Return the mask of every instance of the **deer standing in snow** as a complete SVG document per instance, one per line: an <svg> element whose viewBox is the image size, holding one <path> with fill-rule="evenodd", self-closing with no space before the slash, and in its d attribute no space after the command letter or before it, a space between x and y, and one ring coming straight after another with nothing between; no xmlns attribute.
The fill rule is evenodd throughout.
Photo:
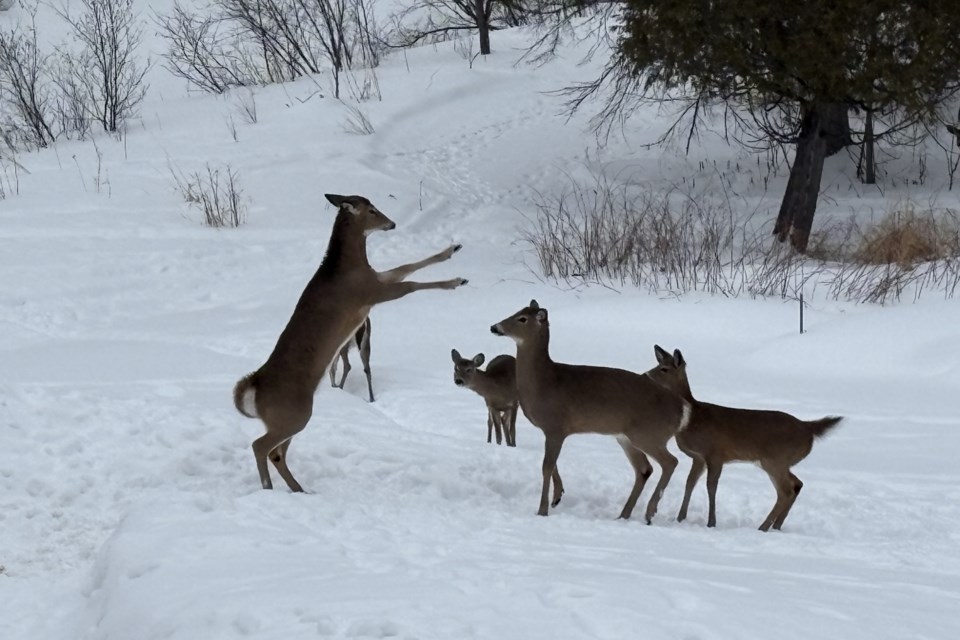
<svg viewBox="0 0 960 640"><path fill-rule="evenodd" d="M369 402L373 403L375 400L372 385L370 362L371 349L370 340L372 326L369 315L349 340L344 344L339 353L334 359L330 369L330 381L332 386L342 390L348 374L352 368L349 359L349 354L352 344L356 344L359 351L363 368L367 381ZM339 384L335 381L340 360L343 364L343 372Z"/></svg>
<svg viewBox="0 0 960 640"><path fill-rule="evenodd" d="M680 449L693 459L677 521L682 521L686 518L692 491L706 469L709 503L708 528L716 525L716 493L723 464L734 461L755 462L767 473L777 492L777 501L759 529L766 532L771 528L780 529L803 486L802 482L791 472L791 468L806 457L811 451L814 439L821 437L838 424L843 418L832 416L813 421L804 421L781 411L730 408L698 401L692 396L686 372L686 363L679 349L670 354L656 344L654 348L658 365L647 372L648 376L688 401L692 406L692 414L688 425L677 433L676 441Z"/></svg>
<svg viewBox="0 0 960 640"><path fill-rule="evenodd" d="M544 432L545 450L542 467L543 481L538 515L547 516L550 479L554 478L554 497L551 507L558 504L563 491L557 470L557 461L565 438L575 433L596 433L615 436L635 471L634 485L621 513L620 518L629 518L652 470L647 455L654 458L661 467L661 477L648 503L645 518L649 525L656 512L659 501L677 464L677 460L667 448L667 441L686 426L690 413L689 403L644 375L614 368L556 363L549 355L549 326L547 310L542 308L533 300L530 305L491 327L494 334L512 338L517 346L517 377L520 406L528 420Z"/></svg>
<svg viewBox="0 0 960 640"><path fill-rule="evenodd" d="M519 403L516 382L516 359L509 355L498 355L491 360L484 371L478 368L484 363L485 356L481 353L470 359L464 359L457 350L453 348L451 355L454 365L454 383L472 390L483 398L488 409L487 423L488 427L487 443L491 443L494 428L496 433L496 441L498 445L502 443L501 431L506 440L507 446L516 446L516 418Z"/></svg>
<svg viewBox="0 0 960 640"><path fill-rule="evenodd" d="M403 297L416 291L431 289L452 290L467 283L463 278L431 282L406 282L405 278L421 268L449 259L462 245L454 245L429 258L384 272L376 272L367 260L366 236L375 231L392 229L397 226L365 197L326 194L327 200L338 208L325 257L301 295L293 313L266 362L258 369L239 380L234 388L234 404L243 416L261 419L267 432L251 444L263 489L272 489L272 484L267 463L269 459L292 491L301 492L302 488L288 469L286 458L291 439L305 427L312 415L315 391L334 358L367 317L374 305Z"/></svg>

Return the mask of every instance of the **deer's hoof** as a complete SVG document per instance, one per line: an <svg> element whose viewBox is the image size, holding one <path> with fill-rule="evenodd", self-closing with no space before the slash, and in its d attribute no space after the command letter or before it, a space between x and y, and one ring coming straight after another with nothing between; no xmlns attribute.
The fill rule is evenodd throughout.
<svg viewBox="0 0 960 640"><path fill-rule="evenodd" d="M454 245L453 248L452 253L456 253L457 252L463 248L463 245L458 243L459 244Z"/></svg>

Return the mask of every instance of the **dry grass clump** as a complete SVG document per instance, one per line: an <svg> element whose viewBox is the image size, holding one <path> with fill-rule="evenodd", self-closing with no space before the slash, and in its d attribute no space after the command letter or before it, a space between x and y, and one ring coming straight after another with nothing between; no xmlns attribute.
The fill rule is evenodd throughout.
<svg viewBox="0 0 960 640"><path fill-rule="evenodd" d="M934 210L918 211L910 202L906 207L888 213L879 223L862 234L853 256L855 261L865 264L896 264L905 268L912 268L922 263L960 256L960 220L955 212Z"/></svg>
<svg viewBox="0 0 960 640"><path fill-rule="evenodd" d="M665 192L615 185L600 177L587 186L573 182L558 194L536 198L536 215L523 235L538 257L543 275L565 281L627 283L656 292L682 293L699 291L731 297L746 295L797 298L802 290L825 289L830 298L884 304L934 291L951 298L960 284L960 217L953 211L933 208L921 209L909 202L899 203L876 224L863 229L855 219L827 224L812 237L808 253L801 256L771 237L769 225L758 225L734 210L726 194L694 193L675 188Z"/></svg>

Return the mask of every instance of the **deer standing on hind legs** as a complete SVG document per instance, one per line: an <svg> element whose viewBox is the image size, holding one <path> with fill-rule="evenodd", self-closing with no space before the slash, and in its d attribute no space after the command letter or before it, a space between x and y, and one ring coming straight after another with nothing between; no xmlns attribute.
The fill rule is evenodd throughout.
<svg viewBox="0 0 960 640"><path fill-rule="evenodd" d="M708 528L716 525L716 493L723 464L734 461L755 462L767 473L777 492L777 502L760 527L760 531L779 530L804 484L791 472L791 468L805 458L812 449L813 440L823 436L843 419L832 416L813 421L803 421L789 414L779 411L730 408L698 401L692 395L686 373L686 363L680 351L676 350L671 354L655 344L654 350L659 364L647 372L648 376L691 403L692 413L688 426L677 434L676 441L680 449L693 459L677 521L686 519L691 494L701 475L706 469L709 503Z"/></svg>
<svg viewBox="0 0 960 640"><path fill-rule="evenodd" d="M369 315L357 330L350 340L345 343L330 367L330 381L332 386L342 390L348 374L352 368L349 359L349 353L352 343L355 343L359 351L363 368L367 381L369 402L373 403L375 400L372 385L370 362L371 349L370 340L372 327ZM335 381L339 361L343 361L343 372L339 384Z"/></svg>
<svg viewBox="0 0 960 640"><path fill-rule="evenodd" d="M498 355L491 360L485 371L479 369L485 359L484 353L478 354L471 359L464 359L457 350L453 348L451 355L454 365L454 383L472 390L484 399L488 410L487 424L488 428L487 443L491 442L493 429L496 429L496 444L502 444L502 432L508 446L516 447L516 418L519 402L516 384L516 359L511 355Z"/></svg>
<svg viewBox="0 0 960 640"><path fill-rule="evenodd" d="M554 499L551 506L557 506L562 495L562 487L557 470L557 461L565 438L576 433L596 433L616 436L635 471L634 485L619 517L629 518L652 470L647 456L653 457L661 467L661 477L647 505L645 520L650 524L678 461L667 449L669 439L685 427L690 415L690 403L645 376L617 368L563 364L552 361L549 352L549 326L547 310L540 308L534 299L530 305L491 327L494 334L512 338L517 343L517 379L520 405L527 419L544 432L545 452L542 465L543 483L538 515L547 516L550 479L554 478Z"/></svg>
<svg viewBox="0 0 960 640"><path fill-rule="evenodd" d="M392 229L397 226L364 197L326 194L326 199L339 208L325 257L301 295L293 313L267 361L257 370L238 381L234 388L234 402L238 411L245 416L262 420L266 429L266 434L254 441L252 446L263 489L273 489L267 463L268 457L292 491L301 493L302 487L294 478L287 465L286 456L292 437L303 430L312 415L314 393L338 352L368 316L373 305L400 298L416 291L431 289L452 290L467 283L463 278L430 282L405 282L405 278L419 269L449 259L462 245L454 245L430 258L383 272L376 272L367 261L366 239L371 232Z"/></svg>

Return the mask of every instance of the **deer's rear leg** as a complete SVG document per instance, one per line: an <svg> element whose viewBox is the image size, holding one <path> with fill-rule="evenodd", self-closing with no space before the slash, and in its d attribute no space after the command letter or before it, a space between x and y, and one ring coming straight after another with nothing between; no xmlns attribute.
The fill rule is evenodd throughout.
<svg viewBox="0 0 960 640"><path fill-rule="evenodd" d="M551 507L555 507L560 503L564 490L562 480L557 467L555 467L552 474L553 488L553 499L551 503Z"/></svg>
<svg viewBox="0 0 960 640"><path fill-rule="evenodd" d="M370 365L371 345L370 341L371 335L371 324L368 316L362 329L363 333L360 340L359 348L361 360L368 387L369 402L373 403L375 400L372 385L372 377Z"/></svg>
<svg viewBox="0 0 960 640"><path fill-rule="evenodd" d="M518 407L515 403L504 415L509 415L509 421L505 418L504 420L505 430L509 435L507 445L512 447L516 447L516 420Z"/></svg>
<svg viewBox="0 0 960 640"><path fill-rule="evenodd" d="M270 460L272 461L278 472L287 484L291 491L297 493L304 491L301 486L292 475L286 463L286 455L293 438L287 440L271 452L269 456Z"/></svg>
<svg viewBox="0 0 960 640"><path fill-rule="evenodd" d="M492 421L495 432L496 442L498 445L502 444L503 434L503 419L500 411L492 407L489 407L488 411Z"/></svg>
<svg viewBox="0 0 960 640"><path fill-rule="evenodd" d="M634 446L630 440L625 436L619 436L617 440L631 464L635 472L635 481L631 492L625 504L619 517L622 519L629 519L648 478L652 473L652 468L645 454Z"/></svg>
<svg viewBox="0 0 960 640"><path fill-rule="evenodd" d="M803 482L792 473L788 473L790 481L788 500L787 504L780 514L773 523L773 529L780 530L785 519L792 508L803 486Z"/></svg>
<svg viewBox="0 0 960 640"><path fill-rule="evenodd" d="M789 470L768 468L763 468L768 474L777 491L777 501L759 529L765 532L769 530L772 525L779 528L796 498L802 483Z"/></svg>
<svg viewBox="0 0 960 640"><path fill-rule="evenodd" d="M283 422L280 422L281 416L274 415L272 419L264 420L267 431L263 436L254 441L252 445L263 489L273 489L268 467L268 458L273 462L281 476L293 492L303 492L301 485L295 480L286 463L286 452L289 447L289 440L302 430L308 422L312 412L312 397L303 409L292 415L288 414L282 416Z"/></svg>
<svg viewBox="0 0 960 640"><path fill-rule="evenodd" d="M349 343L347 343L340 351L333 361L330 371L330 377L331 385L336 388L343 389L347 375L352 368L349 359ZM342 376L339 383L335 382L337 371L337 364L339 361L343 361L343 369Z"/></svg>
<svg viewBox="0 0 960 640"><path fill-rule="evenodd" d="M648 503L645 516L646 523L651 524L653 518L657 511L658 505L663 493L668 485L674 471L678 463L677 458L670 453L665 446L661 445L656 449L647 451L648 455L656 460L661 468L661 476Z"/></svg>
<svg viewBox="0 0 960 640"><path fill-rule="evenodd" d="M719 480L723 467L722 463L716 463L708 460L706 463L707 469L707 483L709 507L707 527L716 527L716 496Z"/></svg>
<svg viewBox="0 0 960 640"><path fill-rule="evenodd" d="M692 465L687 478L684 496L677 518L678 523L686 520L689 505L693 490L706 468L706 464L703 458L699 456L692 456Z"/></svg>

